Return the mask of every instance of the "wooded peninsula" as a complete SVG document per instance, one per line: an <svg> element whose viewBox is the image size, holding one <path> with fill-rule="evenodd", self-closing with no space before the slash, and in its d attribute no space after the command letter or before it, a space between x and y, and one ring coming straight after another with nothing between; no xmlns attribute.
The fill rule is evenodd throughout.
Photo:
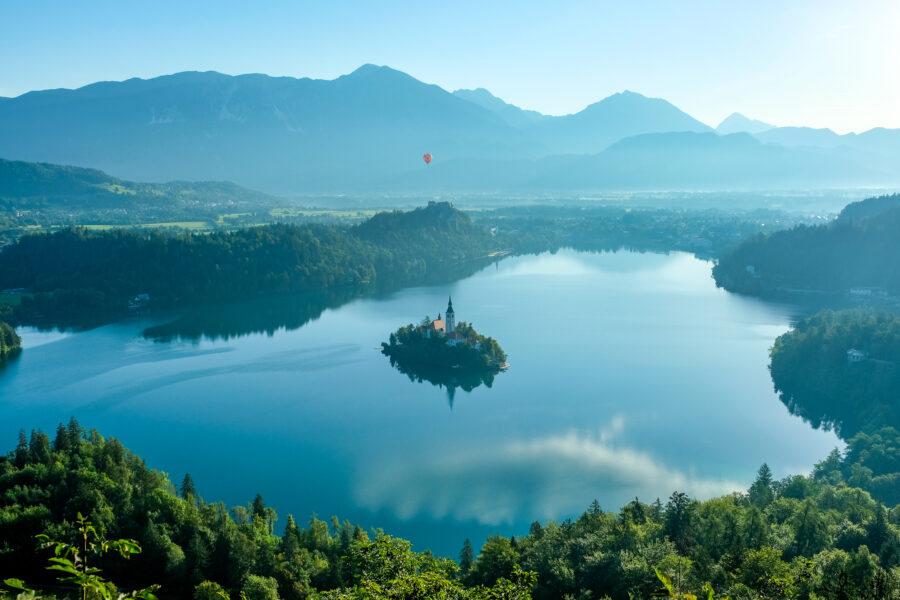
<svg viewBox="0 0 900 600"><path fill-rule="evenodd" d="M403 285L449 281L467 275L488 264L494 243L488 231L446 202L432 204L409 212L384 212L357 226L293 225L269 225L233 231L204 234L176 234L130 229L100 231L73 228L46 235L24 236L0 253L0 288L21 288L29 291L10 317L15 324L72 325L88 320L111 321L128 314L130 306L167 308L213 301L235 300L341 288L390 289Z"/></svg>
<svg viewBox="0 0 900 600"><path fill-rule="evenodd" d="M900 194L867 199L848 205L833 223L816 226L800 226L766 235L759 234L744 241L722 256L712 272L718 285L730 291L752 294L798 291L849 294L867 298L900 294L900 268L896 259L900 252L900 238L896 233L900 228Z"/></svg>

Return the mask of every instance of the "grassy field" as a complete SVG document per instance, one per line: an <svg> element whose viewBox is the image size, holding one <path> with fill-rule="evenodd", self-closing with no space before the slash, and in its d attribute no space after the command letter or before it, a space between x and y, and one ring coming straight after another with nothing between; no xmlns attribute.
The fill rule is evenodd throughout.
<svg viewBox="0 0 900 600"><path fill-rule="evenodd" d="M117 228L126 228L130 227L145 228L176 228L194 231L205 231L213 228L209 222L205 221L183 221L179 222L163 222L145 223L130 225L92 224L80 225L86 229L95 230L107 230Z"/></svg>
<svg viewBox="0 0 900 600"><path fill-rule="evenodd" d="M78 226L91 230L103 231L118 228L172 229L196 233L207 233L218 230L228 230L265 225L269 223L281 221L298 222L329 222L358 223L371 217L379 211L372 209L327 209L294 207L289 206L269 209L268 214L264 212L247 212L225 213L202 220L173 221L132 223L104 223L102 215L98 220L96 215L87 218L97 219L92 223L78 223ZM9 242L21 235L39 233L51 233L68 226L50 222L46 223L12 226L4 232ZM122 194L132 193L130 189L110 184L112 191Z"/></svg>
<svg viewBox="0 0 900 600"><path fill-rule="evenodd" d="M30 296L30 294L0 294L0 304L6 304L15 307L21 304L23 296Z"/></svg>
<svg viewBox="0 0 900 600"><path fill-rule="evenodd" d="M318 209L290 208L275 208L270 211L270 215L274 217L320 217L325 216L344 219L367 219L380 211L374 210L340 210Z"/></svg>
<svg viewBox="0 0 900 600"><path fill-rule="evenodd" d="M171 222L149 223L138 225L142 228L176 228L194 231L208 230L212 228L209 222L205 221L183 221L181 222Z"/></svg>

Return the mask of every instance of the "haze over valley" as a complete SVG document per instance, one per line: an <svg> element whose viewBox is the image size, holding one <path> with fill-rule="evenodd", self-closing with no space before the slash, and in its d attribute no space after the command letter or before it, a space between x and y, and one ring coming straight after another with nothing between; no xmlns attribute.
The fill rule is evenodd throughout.
<svg viewBox="0 0 900 600"><path fill-rule="evenodd" d="M47 2L0 5L0 170L0 440L0 600L640 600L900 600L900 78L900 6L892 0L719 3L702 1L454 3L172 2Z"/></svg>
<svg viewBox="0 0 900 600"><path fill-rule="evenodd" d="M367 64L334 80L247 75L231 76L213 72L186 72L149 79L97 83L73 90L43 90L0 100L0 156L9 159L98 168L118 177L139 181L220 180L276 194L371 192L417 193L464 192L562 193L607 191L813 189L897 186L900 182L900 130L879 128L840 136L827 129L764 126L733 114L714 130L666 101L625 90L566 116L547 116L507 104L484 89L447 91L388 67ZM437 158L425 171L419 158L426 151Z"/></svg>

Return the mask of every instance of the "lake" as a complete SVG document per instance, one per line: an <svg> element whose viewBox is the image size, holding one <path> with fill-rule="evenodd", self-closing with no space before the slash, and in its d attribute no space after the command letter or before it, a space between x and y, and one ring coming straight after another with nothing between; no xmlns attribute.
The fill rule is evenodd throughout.
<svg viewBox="0 0 900 600"><path fill-rule="evenodd" d="M451 285L405 289L387 296L342 300L279 299L197 309L171 319L136 319L79 333L43 332L22 328L24 353L0 372L0 440L11 450L20 427L50 431L73 415L85 426L118 438L155 468L168 472L176 486L188 471L204 499L233 505L249 503L258 491L278 512L282 526L289 512L300 522L333 515L411 539L417 548L455 557L467 536L477 548L488 534L525 535L532 521L578 516L596 497L604 509L613 511L636 496L648 502L680 490L702 499L747 488L761 463L768 462L776 477L808 471L840 442L833 433L817 431L790 414L774 394L767 368L769 348L796 316L797 307L733 295L715 287L710 264L686 254L564 252L509 258ZM498 340L509 357L510 369L469 392L413 381L392 367L377 348L398 326L443 313L451 294L457 318Z"/></svg>

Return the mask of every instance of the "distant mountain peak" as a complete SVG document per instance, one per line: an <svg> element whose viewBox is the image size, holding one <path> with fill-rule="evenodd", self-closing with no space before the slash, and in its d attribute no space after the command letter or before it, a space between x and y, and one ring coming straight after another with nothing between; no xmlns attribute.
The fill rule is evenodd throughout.
<svg viewBox="0 0 900 600"><path fill-rule="evenodd" d="M451 93L455 96L474 103L495 113L510 125L520 128L527 127L539 121L547 119L548 117L536 111L522 109L495 96L487 89L479 87L474 89L458 89Z"/></svg>
<svg viewBox="0 0 900 600"><path fill-rule="evenodd" d="M384 65L378 65L371 63L365 63L347 75L357 75L370 73L374 72L393 71L393 69Z"/></svg>
<svg viewBox="0 0 900 600"><path fill-rule="evenodd" d="M381 77L401 77L405 79L414 79L413 77L401 71L397 70L385 65L376 65L371 63L367 63L362 65L350 73L337 78L340 79L355 79Z"/></svg>
<svg viewBox="0 0 900 600"><path fill-rule="evenodd" d="M623 128L623 133L614 139L609 139L610 143L627 136L642 133L650 133L674 131L711 131L710 127L692 117L664 99L648 97L642 94L628 90L624 90L592 104L571 116L577 127L582 127L589 122L603 123L611 129ZM630 127L629 132L624 129Z"/></svg>
<svg viewBox="0 0 900 600"><path fill-rule="evenodd" d="M734 112L725 119L716 127L716 131L721 134L729 134L742 132L751 134L755 134L764 132L774 128L775 126L765 122L758 120L751 119L738 112Z"/></svg>
<svg viewBox="0 0 900 600"><path fill-rule="evenodd" d="M488 90L482 87L471 89L458 89L452 92L456 95L462 97L477 97L499 101L507 104L499 98L495 96Z"/></svg>

